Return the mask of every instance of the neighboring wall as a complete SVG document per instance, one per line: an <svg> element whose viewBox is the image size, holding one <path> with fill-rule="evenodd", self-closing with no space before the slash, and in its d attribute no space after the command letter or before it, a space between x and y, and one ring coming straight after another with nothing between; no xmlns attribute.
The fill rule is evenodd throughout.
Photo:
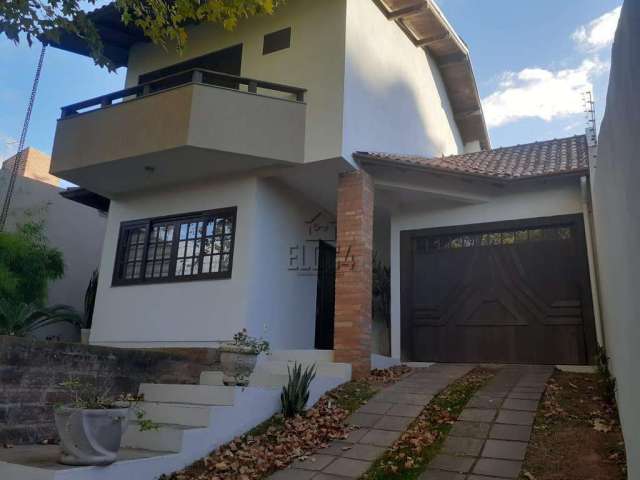
<svg viewBox="0 0 640 480"><path fill-rule="evenodd" d="M316 276L312 270L303 276L301 270L289 270L290 247L305 245L308 223L321 209L275 181L254 177L244 177L233 180L188 184L175 188L130 195L111 202L100 280L90 341L94 344L137 347L170 346L211 346L230 339L242 328L247 328L251 336L264 336L276 348L314 348ZM237 206L237 219L232 278L146 285L111 286L120 223L124 221L206 210ZM313 256L313 249L306 245L309 256Z"/></svg>
<svg viewBox="0 0 640 480"><path fill-rule="evenodd" d="M49 173L51 157L40 151L32 147L27 147L22 151L21 162L21 167L19 170L18 175L29 178L58 187L60 186L60 178L54 176ZM2 170L9 172L11 171L16 160L17 155L6 159L2 164Z"/></svg>
<svg viewBox="0 0 640 480"><path fill-rule="evenodd" d="M32 444L56 438L53 410L55 404L71 401L60 387L60 383L75 378L87 383L98 385L115 396L121 393L137 393L140 382L177 383L198 383L200 372L211 369L215 362L210 363L206 355L196 352L190 355L176 353L114 349L67 343L41 342L0 335L0 444Z"/></svg>
<svg viewBox="0 0 640 480"><path fill-rule="evenodd" d="M438 156L462 153L463 147L440 73L435 63L423 49L415 46L395 22L389 21L371 0L347 0L346 56L344 98L344 136L342 150L343 157L349 159L354 151L360 150Z"/></svg>
<svg viewBox="0 0 640 480"><path fill-rule="evenodd" d="M48 300L50 304L61 303L68 304L82 311L84 307L84 294L93 271L98 267L106 225L106 217L94 209L64 198L58 193L63 190L42 182L18 176L8 218L8 229L14 229L16 224L24 223L31 218L35 220L44 219L46 232L50 245L63 251L65 266L65 277L50 284ZM0 171L0 198L4 198L9 175L4 171Z"/></svg>
<svg viewBox="0 0 640 480"><path fill-rule="evenodd" d="M314 0L289 0L271 16L261 16L241 20L234 31L226 31L218 26L207 24L190 29L188 45L181 58L170 45L166 50L151 44L138 44L131 50L127 76L127 86L136 84L141 74L241 43L243 47L241 74L248 77L306 88L307 116L306 161L339 157L342 131L342 106L344 79L345 0L318 1ZM292 28L291 48L268 54L262 55L263 35L288 27Z"/></svg>
<svg viewBox="0 0 640 480"><path fill-rule="evenodd" d="M629 479L640 478L640 386L638 370L640 363L640 305L638 298L640 283L640 187L640 62L640 2L626 0L624 4L613 47L610 80L605 113L599 138L598 159L592 169L592 190L602 312L605 339L613 373L617 380L618 389L617 396L626 447Z"/></svg>
<svg viewBox="0 0 640 480"><path fill-rule="evenodd" d="M391 222L391 329L392 357L401 358L400 324L400 231L483 223L570 214L582 213L581 195L579 178L575 177L569 179L558 179L541 182L514 185L494 190L487 202L466 205L436 198L431 201L426 201L421 209L408 209L404 212L393 215Z"/></svg>

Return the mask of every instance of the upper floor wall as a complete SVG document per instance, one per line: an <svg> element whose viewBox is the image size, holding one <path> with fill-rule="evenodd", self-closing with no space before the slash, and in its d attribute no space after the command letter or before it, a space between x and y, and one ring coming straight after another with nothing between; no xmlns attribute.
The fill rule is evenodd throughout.
<svg viewBox="0 0 640 480"><path fill-rule="evenodd" d="M354 151L372 151L433 156L457 154L462 152L463 144L453 114L448 96L438 67L428 53L414 45L396 23L387 19L372 0L347 0L347 15L344 108L343 116L344 132L342 152L345 158L349 158Z"/></svg>
<svg viewBox="0 0 640 480"><path fill-rule="evenodd" d="M205 24L190 28L187 48L181 56L171 48L166 50L150 43L136 43L130 51L126 85L132 86L137 84L141 75L207 54L242 44L240 75L257 79L301 87L308 89L305 99L307 103L305 161L313 161L340 156L342 132L342 108L344 81L345 17L346 1L342 0L319 1L315 0L289 0L272 15L254 17L241 21L234 31L226 31L220 26ZM290 47L272 53L262 54L265 35L287 28L291 28Z"/></svg>
<svg viewBox="0 0 640 480"><path fill-rule="evenodd" d="M394 21L389 21L372 0L289 0L271 16L254 17L241 22L235 30L229 32L215 25L200 25L190 30L187 50L181 56L171 49L166 50L149 43L137 44L130 50L126 86L134 86L144 74L214 52L242 44L239 75L306 88L307 111L305 161L313 161L341 156L349 161L355 150L372 150L425 155L445 155L461 153L463 147L445 87L436 64L423 49L415 47ZM291 27L290 47L264 55L263 48L265 35Z"/></svg>
<svg viewBox="0 0 640 480"><path fill-rule="evenodd" d="M328 159L342 159L355 164L352 153L361 150L428 156L458 154L474 142L486 149L488 141L467 50L432 0L414 0L408 8L399 0L289 0L272 15L262 15L243 20L234 31L226 31L220 25L201 24L189 28L189 41L183 54L147 42L141 32L126 31L113 4L97 10L95 23L107 33L117 29L129 43L119 46L105 38L105 44L120 65L127 65L126 89L64 107L57 128L53 151L52 173L105 196L239 173L280 165L294 165ZM284 46L266 51L267 37L285 31ZM66 39L58 46L82 53L77 43ZM233 76L210 73L214 69Z"/></svg>

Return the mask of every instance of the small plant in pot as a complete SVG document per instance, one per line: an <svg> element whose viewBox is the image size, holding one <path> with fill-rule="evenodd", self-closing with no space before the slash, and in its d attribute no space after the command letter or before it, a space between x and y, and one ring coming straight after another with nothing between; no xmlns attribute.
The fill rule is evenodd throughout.
<svg viewBox="0 0 640 480"><path fill-rule="evenodd" d="M223 381L225 385L233 385L244 386L248 385L250 376L255 367L257 360L257 356L261 353L268 353L270 348L269 344L266 340L249 336L246 329L235 334L232 342L223 344L220 348L220 359L223 371Z"/></svg>
<svg viewBox="0 0 640 480"><path fill-rule="evenodd" d="M140 431L158 429L157 425L144 417L144 412L137 406L143 397L129 394L124 394L116 398L109 396L109 388L101 391L96 384L81 382L75 378L62 383L61 387L69 394L70 402L62 405L57 405L54 411L56 427L60 438L61 453L60 464L82 466L95 465L108 465L116 461L122 437L128 425L131 414L134 412Z"/></svg>

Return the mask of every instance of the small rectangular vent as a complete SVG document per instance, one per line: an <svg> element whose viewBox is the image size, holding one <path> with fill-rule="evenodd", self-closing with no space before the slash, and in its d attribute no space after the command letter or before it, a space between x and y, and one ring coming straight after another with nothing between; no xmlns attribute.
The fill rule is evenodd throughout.
<svg viewBox="0 0 640 480"><path fill-rule="evenodd" d="M263 45L263 55L265 55L278 51L289 48L291 43L291 27L290 27L274 32L265 35Z"/></svg>

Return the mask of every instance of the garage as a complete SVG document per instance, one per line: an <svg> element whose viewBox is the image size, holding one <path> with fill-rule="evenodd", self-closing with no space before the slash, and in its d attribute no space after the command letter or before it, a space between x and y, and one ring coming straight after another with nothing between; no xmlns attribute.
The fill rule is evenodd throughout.
<svg viewBox="0 0 640 480"><path fill-rule="evenodd" d="M401 308L402 350L404 360L444 362L476 362L562 364L592 364L596 347L595 330L583 219L581 215L564 215L554 217L401 232Z"/></svg>

